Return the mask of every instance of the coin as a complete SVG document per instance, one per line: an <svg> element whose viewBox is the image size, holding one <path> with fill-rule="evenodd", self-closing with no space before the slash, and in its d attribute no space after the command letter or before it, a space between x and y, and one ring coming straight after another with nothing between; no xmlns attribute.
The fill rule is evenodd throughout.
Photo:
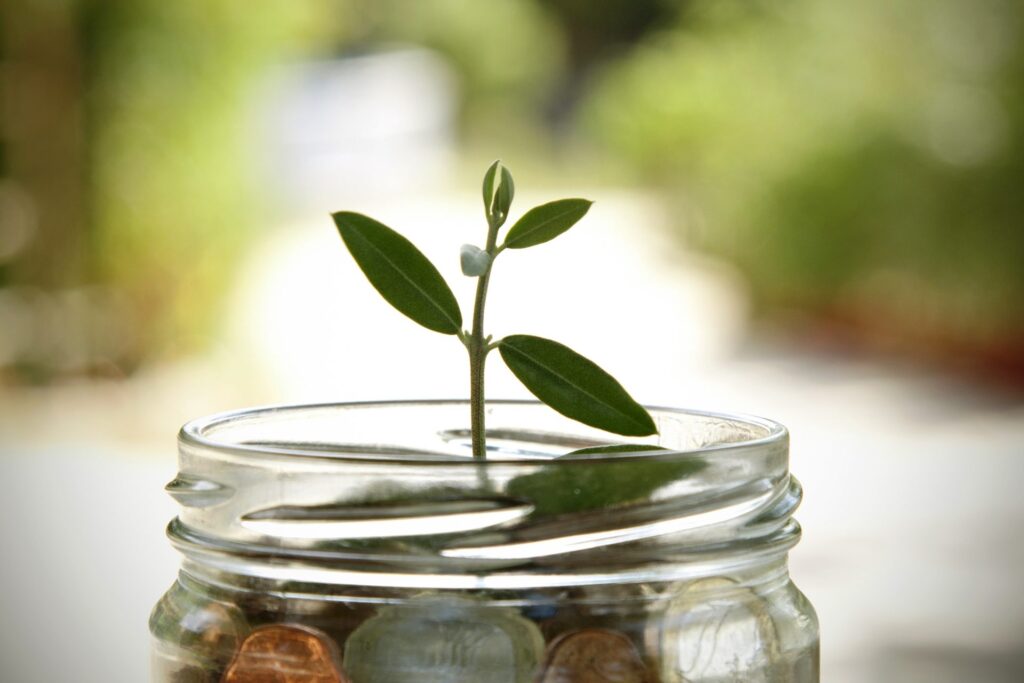
<svg viewBox="0 0 1024 683"><path fill-rule="evenodd" d="M766 680L761 672L772 663L781 659L779 636L766 598L732 578L722 577L707 577L680 584L666 594L666 601L651 610L645 633L646 648L649 661L658 661L661 676L666 680L726 680L739 676L744 682Z"/></svg>
<svg viewBox="0 0 1024 683"><path fill-rule="evenodd" d="M345 668L353 683L531 683L543 653L544 641L537 626L511 608L492 606L470 598L421 596L409 602L381 609L377 616L365 622L352 634L345 646Z"/></svg>
<svg viewBox="0 0 1024 683"><path fill-rule="evenodd" d="M540 683L651 683L648 673L634 645L626 635L612 630L590 628L568 632L555 639L549 646Z"/></svg>
<svg viewBox="0 0 1024 683"><path fill-rule="evenodd" d="M222 679L222 683L348 683L338 664L338 650L331 640L319 631L305 626L289 624L271 624L254 629L244 640Z"/></svg>
<svg viewBox="0 0 1024 683"><path fill-rule="evenodd" d="M214 679L218 680L219 676L236 652L240 644L249 631L249 627L241 611L232 605L216 602L196 592L179 587L175 587L165 595L154 612L150 625L153 634L165 652L160 656L170 664L179 664L197 667L202 670L218 672Z"/></svg>

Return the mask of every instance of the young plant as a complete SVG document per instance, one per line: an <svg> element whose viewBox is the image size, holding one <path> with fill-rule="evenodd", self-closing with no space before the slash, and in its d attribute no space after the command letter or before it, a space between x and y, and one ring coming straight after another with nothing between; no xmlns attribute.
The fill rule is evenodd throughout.
<svg viewBox="0 0 1024 683"><path fill-rule="evenodd" d="M486 457L484 378L486 359L495 348L509 369L538 399L565 416L594 427L626 436L644 436L657 432L653 419L615 379L593 362L556 341L520 333L495 340L484 332L484 315L489 283L494 263L503 252L536 246L556 238L577 223L589 211L592 201L576 198L556 200L530 209L517 220L498 244L499 232L507 220L514 195L514 184L510 171L497 160L488 168L483 181L483 201L488 228L484 247L462 245L461 264L464 275L478 279L470 329L463 328L463 315L453 292L433 264L405 237L374 219L358 213L344 211L331 214L345 245L369 281L389 303L414 321L434 331L454 336L464 344L469 355L472 450L476 458Z"/></svg>

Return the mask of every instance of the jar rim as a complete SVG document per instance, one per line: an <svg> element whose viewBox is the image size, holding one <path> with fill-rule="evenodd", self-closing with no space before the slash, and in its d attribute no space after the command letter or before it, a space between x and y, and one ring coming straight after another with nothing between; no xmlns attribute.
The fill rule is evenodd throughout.
<svg viewBox="0 0 1024 683"><path fill-rule="evenodd" d="M271 404L219 412L190 420L181 427L177 438L182 447L195 447L252 458L266 457L316 461L327 460L334 462L356 461L362 463L426 465L433 463L450 467L462 465L475 468L497 462L502 466L537 465L537 457L515 457L506 455L497 460L480 460L462 455L385 449L357 453L327 448L314 450L285 444L241 443L216 438L215 432L247 420L301 417L304 413L334 410L385 410L389 409L470 407L466 399L424 399L420 400L404 400ZM719 421L747 429L753 435L687 448L668 448L651 444L652 449L627 452L579 454L570 459L556 459L560 464L622 462L698 454L720 453L785 444L788 440L789 430L779 422L754 415L658 406L645 406L657 422L659 417L678 417ZM541 407L552 410L539 401L503 399L486 401L488 406L516 408ZM608 432L609 440L620 438ZM564 417L573 426L579 425Z"/></svg>
<svg viewBox="0 0 1024 683"><path fill-rule="evenodd" d="M650 409L660 434L638 439L620 437L570 420L537 401L488 401L488 458L472 457L467 400L430 400L269 406L222 413L191 421L182 428L179 446L179 473L166 489L183 507L168 533L197 570L295 581L398 584L425 587L540 583L551 586L573 574L572 582L633 581L638 577L667 576L725 562L756 563L785 552L800 535L791 515L801 497L800 485L788 473L788 430L772 420L674 408ZM637 451L592 453L589 448L626 443Z"/></svg>

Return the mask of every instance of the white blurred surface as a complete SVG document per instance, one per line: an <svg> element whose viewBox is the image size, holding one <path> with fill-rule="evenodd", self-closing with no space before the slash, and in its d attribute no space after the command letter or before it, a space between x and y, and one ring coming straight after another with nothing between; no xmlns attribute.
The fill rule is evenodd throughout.
<svg viewBox="0 0 1024 683"><path fill-rule="evenodd" d="M454 140L458 98L456 78L448 64L438 55L422 48L395 46L389 49L318 62L301 63L279 68L266 81L261 100L253 106L263 114L263 125L252 144L268 151L266 188L276 199L291 208L306 207L319 208L340 196L399 196L412 186L438 188L447 178L454 161Z"/></svg>
<svg viewBox="0 0 1024 683"><path fill-rule="evenodd" d="M175 472L170 449L159 459L151 453L118 453L116 445L86 444L41 450L4 446L0 458L0 478L5 492L0 507L0 536L4 545L0 585L0 680L12 683L76 682L85 683L136 683L149 680L149 638L147 623L149 611L174 578L177 556L162 534L176 507L160 490Z"/></svg>

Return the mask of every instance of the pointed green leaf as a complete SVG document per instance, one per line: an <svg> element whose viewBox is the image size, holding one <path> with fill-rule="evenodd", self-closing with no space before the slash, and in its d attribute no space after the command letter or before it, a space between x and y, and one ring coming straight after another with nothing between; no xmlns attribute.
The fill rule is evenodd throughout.
<svg viewBox="0 0 1024 683"><path fill-rule="evenodd" d="M497 172L500 165L500 160L495 160L485 173L482 189L483 193L483 200L485 211L485 216L490 220L495 197L494 188L494 184Z"/></svg>
<svg viewBox="0 0 1024 683"><path fill-rule="evenodd" d="M495 201L495 213L500 215L503 221L508 215L514 196L515 191L513 179L511 173L506 167L502 166L500 184L497 189L497 193Z"/></svg>
<svg viewBox="0 0 1024 683"><path fill-rule="evenodd" d="M509 231L506 237L504 247L516 249L530 247L549 241L569 229L587 213L593 202L585 199L574 198L555 201L535 207L522 216Z"/></svg>
<svg viewBox="0 0 1024 683"><path fill-rule="evenodd" d="M498 161L492 163L485 174L482 189L486 217L492 227L499 227L507 221L508 214L514 195L514 183L510 171Z"/></svg>
<svg viewBox="0 0 1024 683"><path fill-rule="evenodd" d="M641 436L654 434L657 430L652 418L625 390L615 379L591 361L559 343L543 338L526 335L513 335L499 341L499 350L503 360L516 377L539 399L565 416L594 427L622 435Z"/></svg>
<svg viewBox="0 0 1024 683"><path fill-rule="evenodd" d="M432 330L447 334L457 334L462 328L462 315L453 293L434 265L404 236L373 219L361 214L350 212L339 212L331 214L345 244L365 275L382 296L398 310L416 322Z"/></svg>

